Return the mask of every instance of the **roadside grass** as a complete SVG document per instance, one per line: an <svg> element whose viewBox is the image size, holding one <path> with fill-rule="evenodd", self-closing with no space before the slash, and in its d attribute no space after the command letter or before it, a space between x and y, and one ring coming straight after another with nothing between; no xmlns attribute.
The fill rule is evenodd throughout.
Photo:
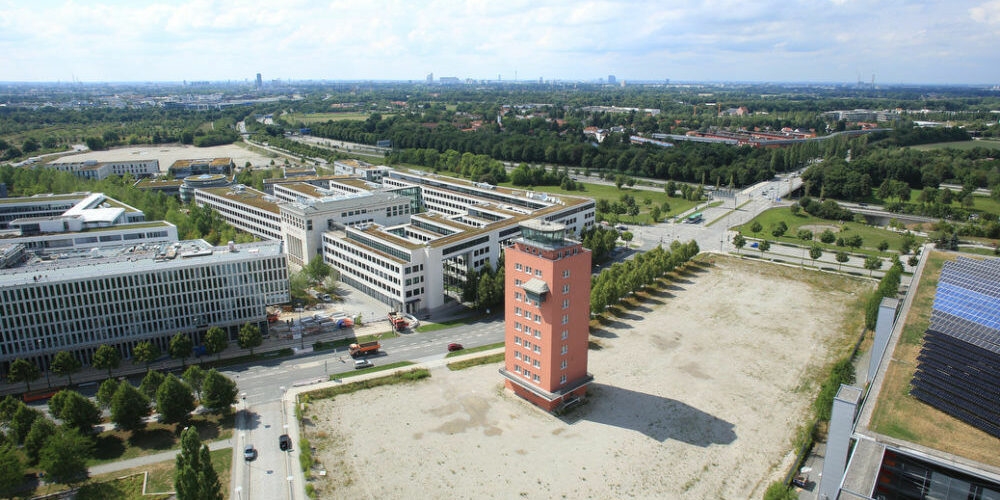
<svg viewBox="0 0 1000 500"><path fill-rule="evenodd" d="M1000 201L994 199L988 196L973 194L973 205L971 209L993 214L1000 215ZM873 189L871 194L865 201L865 202L884 206L888 201L877 196L877 189ZM917 203L918 198L922 190L911 188L909 203ZM952 201L949 206L953 208L965 208L957 201Z"/></svg>
<svg viewBox="0 0 1000 500"><path fill-rule="evenodd" d="M291 356L295 352L290 348L283 348L278 350L267 352L250 354L229 358L224 358L219 360L213 359L211 355L206 355L197 359L204 360L197 363L201 367L206 370L214 368L217 369L229 366L259 361Z"/></svg>
<svg viewBox="0 0 1000 500"><path fill-rule="evenodd" d="M387 385L406 383L412 383L430 377L430 371L422 368L415 369L378 378L349 383L331 387L315 390L302 394L307 400L328 399L339 395L352 393L361 390Z"/></svg>
<svg viewBox="0 0 1000 500"><path fill-rule="evenodd" d="M446 358L454 357L493 349L502 347L506 344L503 341L495 343L464 349L459 351L449 352L446 356Z"/></svg>
<svg viewBox="0 0 1000 500"><path fill-rule="evenodd" d="M968 253L986 256L996 257L994 250L985 248L975 247L963 247L959 246L959 251L963 253Z"/></svg>
<svg viewBox="0 0 1000 500"><path fill-rule="evenodd" d="M195 426L202 441L207 442L227 439L232 436L235 416L231 413L224 415L206 413L190 417L187 423L179 424L164 424L157 422L148 423L146 429L132 432L116 429L102 432L95 436L95 454L86 462L91 466L149 455L179 448L180 432L186 426Z"/></svg>
<svg viewBox="0 0 1000 500"><path fill-rule="evenodd" d="M326 342L320 341L313 343L313 347L315 351L329 350L348 346L353 343L361 343L398 337L400 335L393 331L388 331L377 334L366 335L359 337L353 337Z"/></svg>
<svg viewBox="0 0 1000 500"><path fill-rule="evenodd" d="M734 227L746 236L758 239L810 246L816 243L825 250L834 252L841 251L886 257L890 257L898 253L903 240L903 235L886 229L882 229L851 221L845 222L826 220L803 213L793 215L788 207L779 207L767 210L741 226ZM846 235L860 235L863 240L863 246L857 249L853 249L820 242L818 238L822 230L813 229L814 239L810 241L803 241L795 236L801 226L827 226L839 237ZM789 228L782 237L774 237L771 233L772 229L782 220ZM876 245L885 240L889 245L889 252L879 252ZM754 234L750 229L755 221L760 223L763 228L760 233ZM927 238L914 236L918 246Z"/></svg>
<svg viewBox="0 0 1000 500"><path fill-rule="evenodd" d="M748 200L733 209L728 211L724 214L708 223L705 227L709 227L732 214L742 208L746 205L753 201L752 199L748 199Z"/></svg>
<svg viewBox="0 0 1000 500"><path fill-rule="evenodd" d="M478 320L486 318L486 315L474 314L442 322L432 323L423 323L414 330L417 332L427 332L445 329L465 325Z"/></svg>
<svg viewBox="0 0 1000 500"><path fill-rule="evenodd" d="M934 296L942 267L946 261L956 259L958 254L934 251L929 256L917 287L911 307L904 321L904 327L886 372L878 399L872 415L870 427L873 431L1000 467L1000 440L920 401L909 394L910 385L922 346L924 334L930 322Z"/></svg>
<svg viewBox="0 0 1000 500"><path fill-rule="evenodd" d="M378 365L363 369L346 371L330 375L328 380L334 380L381 371L393 369L406 366L413 365L414 363L410 361L401 361L384 365Z"/></svg>
<svg viewBox="0 0 1000 500"><path fill-rule="evenodd" d="M449 370L456 371L479 365L495 363L504 361L505 353L498 353L490 355L446 364Z"/></svg>

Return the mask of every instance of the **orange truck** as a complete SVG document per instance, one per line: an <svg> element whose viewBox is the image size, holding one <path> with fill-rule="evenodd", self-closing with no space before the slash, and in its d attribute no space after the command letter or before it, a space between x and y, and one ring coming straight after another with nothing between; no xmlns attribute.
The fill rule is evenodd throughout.
<svg viewBox="0 0 1000 500"><path fill-rule="evenodd" d="M391 324L395 330L400 331L404 329L408 326L408 322L404 316L401 313L395 312L388 313L388 318Z"/></svg>
<svg viewBox="0 0 1000 500"><path fill-rule="evenodd" d="M349 352L352 357L366 356L370 355L377 354L381 346L380 345L379 341L373 341L369 342L349 344Z"/></svg>

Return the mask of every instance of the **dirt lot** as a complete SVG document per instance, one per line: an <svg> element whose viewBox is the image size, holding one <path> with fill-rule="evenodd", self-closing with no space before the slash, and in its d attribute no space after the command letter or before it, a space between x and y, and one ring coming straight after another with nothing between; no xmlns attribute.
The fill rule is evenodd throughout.
<svg viewBox="0 0 1000 500"><path fill-rule="evenodd" d="M315 403L307 415L312 424L306 430L328 475L318 484L321 498L513 498L737 498L760 497L768 482L779 478L792 461L791 440L815 392L815 371L849 346L858 326L857 316L845 321L845 312L856 311L859 293L871 286L869 282L717 256L717 266L687 273L653 298L593 334L603 348L590 351L590 370L595 377L588 403L562 419L548 415L503 390L496 364L454 372L437 368L430 379L415 384L382 387Z"/></svg>
<svg viewBox="0 0 1000 500"><path fill-rule="evenodd" d="M201 148L189 145L170 144L153 146L133 146L110 149L106 151L94 151L78 154L64 156L53 162L62 163L84 161L88 160L105 161L117 161L159 159L160 171L163 175L174 161L182 159L197 159L217 157L231 157L237 166L242 167L248 160L256 167L265 167L270 163L271 158L235 144L207 147Z"/></svg>

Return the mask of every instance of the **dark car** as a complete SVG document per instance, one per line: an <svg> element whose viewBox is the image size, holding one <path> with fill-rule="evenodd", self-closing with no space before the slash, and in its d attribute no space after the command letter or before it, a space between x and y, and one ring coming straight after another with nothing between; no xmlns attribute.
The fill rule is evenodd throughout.
<svg viewBox="0 0 1000 500"><path fill-rule="evenodd" d="M451 352L458 351L464 349L464 345L457 343L449 343L447 347L448 351Z"/></svg>
<svg viewBox="0 0 1000 500"><path fill-rule="evenodd" d="M287 434L284 434L279 437L279 448L283 451L287 451L291 449L292 442L290 438Z"/></svg>
<svg viewBox="0 0 1000 500"><path fill-rule="evenodd" d="M254 448L252 444L248 444L245 448L244 455L245 461L253 461L257 456L257 452L255 448Z"/></svg>

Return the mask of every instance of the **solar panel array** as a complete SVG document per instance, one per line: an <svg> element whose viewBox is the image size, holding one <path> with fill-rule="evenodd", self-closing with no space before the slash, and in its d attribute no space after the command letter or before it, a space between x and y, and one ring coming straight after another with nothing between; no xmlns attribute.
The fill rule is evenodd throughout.
<svg viewBox="0 0 1000 500"><path fill-rule="evenodd" d="M947 413L996 437L1000 437L1000 259L982 260L960 258L944 264L935 295L932 315L912 383L911 395Z"/></svg>

